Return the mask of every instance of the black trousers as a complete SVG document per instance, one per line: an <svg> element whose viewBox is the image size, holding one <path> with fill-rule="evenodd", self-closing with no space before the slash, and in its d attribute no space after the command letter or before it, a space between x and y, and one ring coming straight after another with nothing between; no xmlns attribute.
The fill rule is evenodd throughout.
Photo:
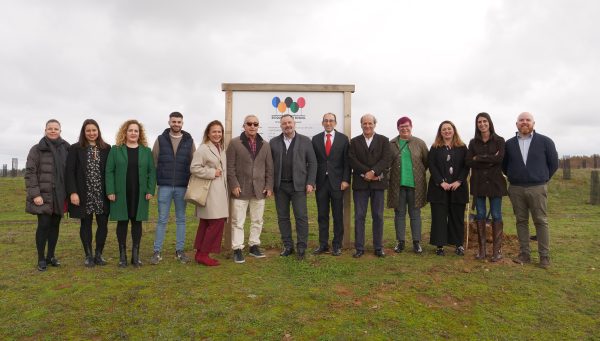
<svg viewBox="0 0 600 341"><path fill-rule="evenodd" d="M369 201L371 201L371 210L372 224L373 242L374 250L381 250L383 247L383 230L384 194L384 190L354 190L353 193L355 212L355 246L356 250L364 251L365 237L365 223Z"/></svg>
<svg viewBox="0 0 600 341"><path fill-rule="evenodd" d="M289 248L293 248L292 228L290 214L290 203L293 210L295 219L297 236L297 249L301 251L306 249L308 240L308 221L306 195L306 191L295 191L293 183L289 182L282 182L275 194L275 200L279 229L284 247Z"/></svg>
<svg viewBox="0 0 600 341"><path fill-rule="evenodd" d="M438 246L453 245L459 246L463 245L464 235L464 217L466 204L454 203L430 203L431 211L431 231L430 244Z"/></svg>
<svg viewBox="0 0 600 341"><path fill-rule="evenodd" d="M318 186L316 193L316 200L318 212L319 240L320 247L327 247L329 242L329 213L331 208L333 223L333 235L332 245L334 249L342 247L343 235L344 235L343 212L343 198L344 192L339 189L333 189L329 181L327 179L320 188Z"/></svg>
<svg viewBox="0 0 600 341"><path fill-rule="evenodd" d="M132 241L133 247L139 247L141 241L142 233L142 222L131 219L131 229ZM126 246L127 233L127 229L129 221L125 220L126 221L118 221L116 230L117 238L119 245Z"/></svg>
<svg viewBox="0 0 600 341"><path fill-rule="evenodd" d="M59 226L62 217L59 215L37 214L38 222L36 233L36 244L38 255L38 261L54 257L59 234ZM46 243L48 246L47 253L47 257L45 257L45 253Z"/></svg>
<svg viewBox="0 0 600 341"><path fill-rule="evenodd" d="M96 222L97 226L96 235L96 250L100 252L103 250L107 236L108 214L96 214ZM81 219L80 232L80 237L82 244L85 250L87 244L91 247L92 241L92 228L93 218L94 214L90 214Z"/></svg>

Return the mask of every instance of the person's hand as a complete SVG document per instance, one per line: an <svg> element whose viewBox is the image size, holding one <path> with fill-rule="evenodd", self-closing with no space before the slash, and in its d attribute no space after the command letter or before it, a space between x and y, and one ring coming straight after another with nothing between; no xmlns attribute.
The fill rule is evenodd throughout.
<svg viewBox="0 0 600 341"><path fill-rule="evenodd" d="M311 193L314 189L312 185L307 185L306 188L306 192L307 194Z"/></svg>
<svg viewBox="0 0 600 341"><path fill-rule="evenodd" d="M270 190L265 189L264 191L263 189L263 192L266 196L268 198L272 196L272 191Z"/></svg>
<svg viewBox="0 0 600 341"><path fill-rule="evenodd" d="M349 183L345 181L342 181L341 184L340 188L343 192L345 190L349 187Z"/></svg>
<svg viewBox="0 0 600 341"><path fill-rule="evenodd" d="M451 190L451 185L447 183L445 181L441 183L440 186L446 191Z"/></svg>
<svg viewBox="0 0 600 341"><path fill-rule="evenodd" d="M116 195L114 194L111 194L107 195L108 200L112 202L114 202L116 199Z"/></svg>
<svg viewBox="0 0 600 341"><path fill-rule="evenodd" d="M241 189L240 187L236 187L232 189L232 193L235 197L239 197L241 193Z"/></svg>
<svg viewBox="0 0 600 341"><path fill-rule="evenodd" d="M220 177L222 175L222 171L220 169L216 169L215 173L215 177Z"/></svg>
<svg viewBox="0 0 600 341"><path fill-rule="evenodd" d="M77 193L72 193L70 196L70 200L73 205L79 206L80 204L80 199Z"/></svg>
<svg viewBox="0 0 600 341"><path fill-rule="evenodd" d="M38 196L33 199L33 203L37 206L39 206L43 205L44 202L42 197L40 196Z"/></svg>
<svg viewBox="0 0 600 341"><path fill-rule="evenodd" d="M460 187L462 183L460 181L456 181L451 184L450 183L450 188L453 192L454 191Z"/></svg>
<svg viewBox="0 0 600 341"><path fill-rule="evenodd" d="M372 181L376 179L377 178L374 171L372 170L371 170L366 173L365 174L364 179L368 181Z"/></svg>
<svg viewBox="0 0 600 341"><path fill-rule="evenodd" d="M148 200L152 199L153 195L148 193L148 194L145 195L145 199Z"/></svg>

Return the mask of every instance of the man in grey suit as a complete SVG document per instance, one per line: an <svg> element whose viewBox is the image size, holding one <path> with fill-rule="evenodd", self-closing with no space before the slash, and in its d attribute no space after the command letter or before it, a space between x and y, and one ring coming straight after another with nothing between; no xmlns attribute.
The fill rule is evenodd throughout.
<svg viewBox="0 0 600 341"><path fill-rule="evenodd" d="M387 137L375 133L376 119L372 114L364 114L360 120L363 133L351 139L349 154L350 163L353 171L352 184L355 213L355 245L356 251L352 257L359 258L364 254L365 232L365 221L369 199L371 202L371 208L374 252L377 257L386 257L383 248L383 226L384 192L388 185L388 173L390 153L390 145Z"/></svg>
<svg viewBox="0 0 600 341"><path fill-rule="evenodd" d="M281 134L274 138L270 142L274 171L274 193L279 227L283 244L283 249L280 255L286 257L293 253L294 249L289 207L291 202L296 222L297 242L297 259L304 259L308 238L308 224L306 195L314 190L317 166L316 159L311 140L305 136L295 132L295 121L292 115L286 114L280 118Z"/></svg>
<svg viewBox="0 0 600 341"><path fill-rule="evenodd" d="M313 136L312 141L317 160L316 198L318 213L319 235L319 245L312 254L321 254L329 251L329 219L330 205L333 219L333 225L332 256L340 256L344 232L343 215L344 191L349 187L350 179L350 167L348 157L349 140L347 136L335 130L336 122L336 116L332 113L323 114L322 124L325 131Z"/></svg>

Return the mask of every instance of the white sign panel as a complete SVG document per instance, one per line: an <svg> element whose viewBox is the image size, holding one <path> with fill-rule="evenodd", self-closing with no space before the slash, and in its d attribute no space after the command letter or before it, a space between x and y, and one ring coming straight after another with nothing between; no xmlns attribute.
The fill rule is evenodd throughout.
<svg viewBox="0 0 600 341"><path fill-rule="evenodd" d="M288 91L276 92L254 91L234 91L232 101L232 138L240 135L243 130L244 117L250 114L257 115L260 123L259 132L264 139L269 140L281 133L280 123L280 117L285 114L290 114L296 119L296 132L311 137L324 130L321 124L323 114L330 112L335 114L337 119L337 130L344 133L344 94L340 92L298 92Z"/></svg>

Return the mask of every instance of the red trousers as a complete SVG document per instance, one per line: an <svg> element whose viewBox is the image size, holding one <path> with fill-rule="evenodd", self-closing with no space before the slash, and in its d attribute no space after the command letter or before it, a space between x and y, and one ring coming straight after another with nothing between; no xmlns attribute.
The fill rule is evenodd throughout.
<svg viewBox="0 0 600 341"><path fill-rule="evenodd" d="M224 225L226 218L220 218L218 219L200 219L199 225L197 231L194 246L198 253L219 253L221 250L221 242L223 233Z"/></svg>

